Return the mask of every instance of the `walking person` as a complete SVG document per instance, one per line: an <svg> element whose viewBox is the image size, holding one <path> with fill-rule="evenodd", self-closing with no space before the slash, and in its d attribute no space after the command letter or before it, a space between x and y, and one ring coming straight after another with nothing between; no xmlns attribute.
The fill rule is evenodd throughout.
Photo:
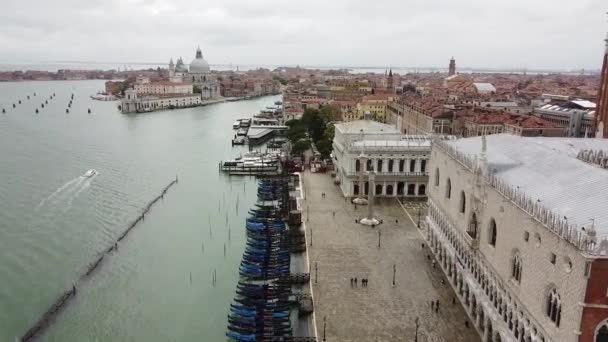
<svg viewBox="0 0 608 342"><path fill-rule="evenodd" d="M436 265L436 261L434 259L432 262L432 266L434 269Z"/></svg>
<svg viewBox="0 0 608 342"><path fill-rule="evenodd" d="M438 313L439 309L439 300L437 300L435 306L435 312Z"/></svg>
<svg viewBox="0 0 608 342"><path fill-rule="evenodd" d="M354 280L355 288L357 285L357 279L355 276Z"/></svg>
<svg viewBox="0 0 608 342"><path fill-rule="evenodd" d="M350 279L350 286L353 287L353 283L354 281L352 277Z"/></svg>
<svg viewBox="0 0 608 342"><path fill-rule="evenodd" d="M455 305L456 303L456 299L454 296L452 299L452 304Z"/></svg>
<svg viewBox="0 0 608 342"><path fill-rule="evenodd" d="M435 301L431 300L431 310L434 311L434 309Z"/></svg>

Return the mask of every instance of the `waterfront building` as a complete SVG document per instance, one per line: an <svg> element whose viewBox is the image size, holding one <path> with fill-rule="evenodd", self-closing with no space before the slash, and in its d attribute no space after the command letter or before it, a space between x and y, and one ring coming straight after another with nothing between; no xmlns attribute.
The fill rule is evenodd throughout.
<svg viewBox="0 0 608 342"><path fill-rule="evenodd" d="M521 341L528 342L602 342L608 340L608 239L608 198L605 191L608 187L608 141L603 139L545 138L524 138L506 134L434 142L430 161L429 212L424 229L430 248L468 314L473 326L485 342Z"/></svg>
<svg viewBox="0 0 608 342"><path fill-rule="evenodd" d="M197 106L203 104L200 94L165 94L147 95L149 94L139 95L134 89L126 89L124 97L121 102L121 107L122 113L138 113L155 111L156 110L181 108Z"/></svg>
<svg viewBox="0 0 608 342"><path fill-rule="evenodd" d="M134 83L133 88L138 95L157 95L180 94L193 94L193 84L186 82L180 82L182 83L163 81L151 82L149 78L145 77L138 77Z"/></svg>
<svg viewBox="0 0 608 342"><path fill-rule="evenodd" d="M375 171L375 189L371 189L377 197L407 197L411 199L425 199L428 179L428 160L430 156L431 142L430 138L426 136L405 135L396 130L394 126L371 120L371 113L366 113L363 120L359 120L335 124L335 136L333 142L333 154L337 180L340 182L340 187L345 197L352 197L360 195L368 195L370 190L368 182L360 179L361 172L368 171Z"/></svg>
<svg viewBox="0 0 608 342"><path fill-rule="evenodd" d="M606 44L603 60L603 64L601 74L601 78L600 85L597 98L597 104L598 106L596 114L594 123L595 131L595 136L602 138L608 138L608 33L605 40Z"/></svg>
<svg viewBox="0 0 608 342"><path fill-rule="evenodd" d="M449 67L448 76L451 76L456 74L456 63L454 58L453 56L450 60Z"/></svg>
<svg viewBox="0 0 608 342"><path fill-rule="evenodd" d="M171 58L169 65L169 78L171 82L178 83L187 83L191 82L200 93L203 100L220 96L220 85L215 74L211 72L208 62L203 57L200 47L198 47L195 54L195 58L190 63L188 69L180 56L176 64L173 64L173 60Z"/></svg>

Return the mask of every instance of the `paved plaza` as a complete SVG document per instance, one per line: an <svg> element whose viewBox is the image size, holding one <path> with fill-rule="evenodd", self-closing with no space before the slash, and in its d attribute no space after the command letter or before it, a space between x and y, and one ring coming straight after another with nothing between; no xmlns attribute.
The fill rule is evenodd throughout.
<svg viewBox="0 0 608 342"><path fill-rule="evenodd" d="M435 270L427 257L429 253L417 228L394 199L378 201L376 207L377 217L384 222L375 229L355 223L355 219L363 217L367 212L367 206L355 207L343 197L339 188L328 174L315 174L305 171L303 181L306 197L302 205L304 220L306 224L317 327L319 341L323 341L324 317L326 318L326 341L415 341L415 320L419 317L418 341L476 342L480 340L473 327L465 327L466 314L459 303L452 304L454 294L447 281L442 285L443 274L438 265ZM417 205L406 204L413 219L417 220ZM431 303L439 299L439 313L431 311ZM396 283L393 288L393 265L396 265ZM358 285L351 287L350 278L358 278ZM362 287L361 278L369 279L367 287ZM377 247L380 232L380 248ZM318 268L315 277L315 264Z"/></svg>

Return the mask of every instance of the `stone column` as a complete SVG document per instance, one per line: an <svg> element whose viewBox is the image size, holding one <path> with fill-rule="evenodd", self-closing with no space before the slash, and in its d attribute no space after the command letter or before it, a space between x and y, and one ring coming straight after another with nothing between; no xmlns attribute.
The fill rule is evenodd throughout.
<svg viewBox="0 0 608 342"><path fill-rule="evenodd" d="M373 206L375 194L375 172L368 172L369 192L368 201L368 210L367 217L360 220L359 221L360 224L371 226L375 226L379 224L379 220L374 217Z"/></svg>

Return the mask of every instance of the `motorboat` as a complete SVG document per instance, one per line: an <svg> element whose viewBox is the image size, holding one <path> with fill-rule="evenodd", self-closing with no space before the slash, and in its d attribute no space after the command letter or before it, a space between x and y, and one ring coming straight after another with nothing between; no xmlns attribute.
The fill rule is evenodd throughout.
<svg viewBox="0 0 608 342"><path fill-rule="evenodd" d="M238 129L240 126L240 120L238 120L234 122L232 126L234 130L235 129Z"/></svg>
<svg viewBox="0 0 608 342"><path fill-rule="evenodd" d="M91 169L84 173L83 177L90 178L97 174L97 172L95 169Z"/></svg>

